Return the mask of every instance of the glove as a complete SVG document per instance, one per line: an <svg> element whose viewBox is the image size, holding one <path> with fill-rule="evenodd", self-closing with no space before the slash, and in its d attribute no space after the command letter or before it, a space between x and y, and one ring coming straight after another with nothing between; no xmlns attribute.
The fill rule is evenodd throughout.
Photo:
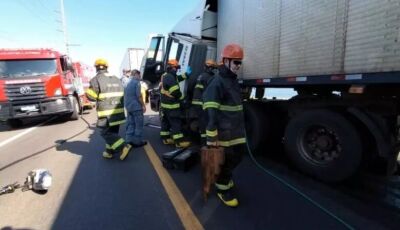
<svg viewBox="0 0 400 230"><path fill-rule="evenodd" d="M189 75L192 73L192 69L189 65L186 69L186 74Z"/></svg>

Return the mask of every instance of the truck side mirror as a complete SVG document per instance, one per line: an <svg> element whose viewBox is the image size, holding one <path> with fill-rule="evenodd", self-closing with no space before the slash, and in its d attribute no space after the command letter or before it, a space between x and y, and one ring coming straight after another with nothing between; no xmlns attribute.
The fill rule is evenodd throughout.
<svg viewBox="0 0 400 230"><path fill-rule="evenodd" d="M72 63L70 59L67 59L67 70L69 70L73 72L74 72L73 64Z"/></svg>

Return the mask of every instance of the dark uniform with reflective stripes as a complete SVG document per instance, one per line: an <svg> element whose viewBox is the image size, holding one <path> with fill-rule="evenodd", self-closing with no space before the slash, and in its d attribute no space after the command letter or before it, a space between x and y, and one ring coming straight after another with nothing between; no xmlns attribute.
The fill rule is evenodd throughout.
<svg viewBox="0 0 400 230"><path fill-rule="evenodd" d="M120 151L124 144L124 139L119 136L119 126L125 122L124 106L123 101L123 87L120 81L117 77L109 75L106 70L99 70L94 78L90 82L90 86L86 93L89 99L96 102L97 114L98 118L97 127L101 129L101 135L104 139L106 143L106 151L111 154L113 154Z"/></svg>
<svg viewBox="0 0 400 230"><path fill-rule="evenodd" d="M193 93L192 104L191 109L191 113L196 116L199 124L199 132L201 136L201 143L204 147L206 144L206 132L207 118L207 114L203 109L203 93L209 84L212 79L213 79L214 73L211 68L205 71L205 72L198 76L196 84Z"/></svg>
<svg viewBox="0 0 400 230"><path fill-rule="evenodd" d="M160 134L162 139L169 139L171 136L175 143L183 142L184 136L182 132L181 108L181 104L184 97L180 91L179 82L186 79L186 74L176 75L176 71L170 71L162 76L161 95L161 106L160 104L162 114L161 123L161 130Z"/></svg>
<svg viewBox="0 0 400 230"><path fill-rule="evenodd" d="M230 183L233 169L240 163L242 156L245 151L245 145L246 141L245 136L244 118L242 100L239 85L237 81L237 75L225 66L219 66L219 72L210 83L203 95L203 109L207 111L208 117L208 121L206 131L207 141L207 145L213 145L217 144L225 148L225 162L221 168L221 172L217 180L218 184L228 185Z"/></svg>

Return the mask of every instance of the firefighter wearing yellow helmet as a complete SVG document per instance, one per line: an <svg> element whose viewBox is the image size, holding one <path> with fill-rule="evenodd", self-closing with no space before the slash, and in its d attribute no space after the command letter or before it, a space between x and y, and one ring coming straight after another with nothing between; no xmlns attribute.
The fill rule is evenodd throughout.
<svg viewBox="0 0 400 230"><path fill-rule="evenodd" d="M115 153L121 152L120 159L124 160L132 147L130 144L125 144L124 139L119 136L119 128L121 124L125 123L125 119L123 99L123 94L124 90L119 79L115 76L108 73L108 62L104 59L101 58L96 60L94 65L97 73L95 77L91 79L89 87L86 92L88 99L96 103L97 114L98 118L97 122L97 126L100 130L101 135L106 143L105 150L103 153L103 158L111 159Z"/></svg>

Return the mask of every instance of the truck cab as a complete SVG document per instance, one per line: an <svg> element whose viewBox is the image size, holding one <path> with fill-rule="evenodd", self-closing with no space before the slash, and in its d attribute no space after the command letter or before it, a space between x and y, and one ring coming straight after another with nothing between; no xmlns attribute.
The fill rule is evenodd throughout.
<svg viewBox="0 0 400 230"><path fill-rule="evenodd" d="M193 88L197 77L203 72L204 64L207 59L211 59L216 60L217 56L217 1L207 0L202 0L197 8L185 16L172 30L167 37L160 34L150 35L149 44L142 62L142 67L143 79L151 83L149 92L152 111L159 111L159 91L158 87L162 73L165 71L166 63L171 59L176 59L182 68L177 72L180 74L186 71L187 67L191 66L192 72L188 79L180 83L180 88L187 100L191 100Z"/></svg>
<svg viewBox="0 0 400 230"><path fill-rule="evenodd" d="M80 111L79 98L77 92L77 88L74 83L76 77L71 60L69 57L51 49L0 49L0 120L6 120L12 126L20 125L22 120L31 117L54 115L66 115L73 119L78 119L78 115Z"/></svg>

